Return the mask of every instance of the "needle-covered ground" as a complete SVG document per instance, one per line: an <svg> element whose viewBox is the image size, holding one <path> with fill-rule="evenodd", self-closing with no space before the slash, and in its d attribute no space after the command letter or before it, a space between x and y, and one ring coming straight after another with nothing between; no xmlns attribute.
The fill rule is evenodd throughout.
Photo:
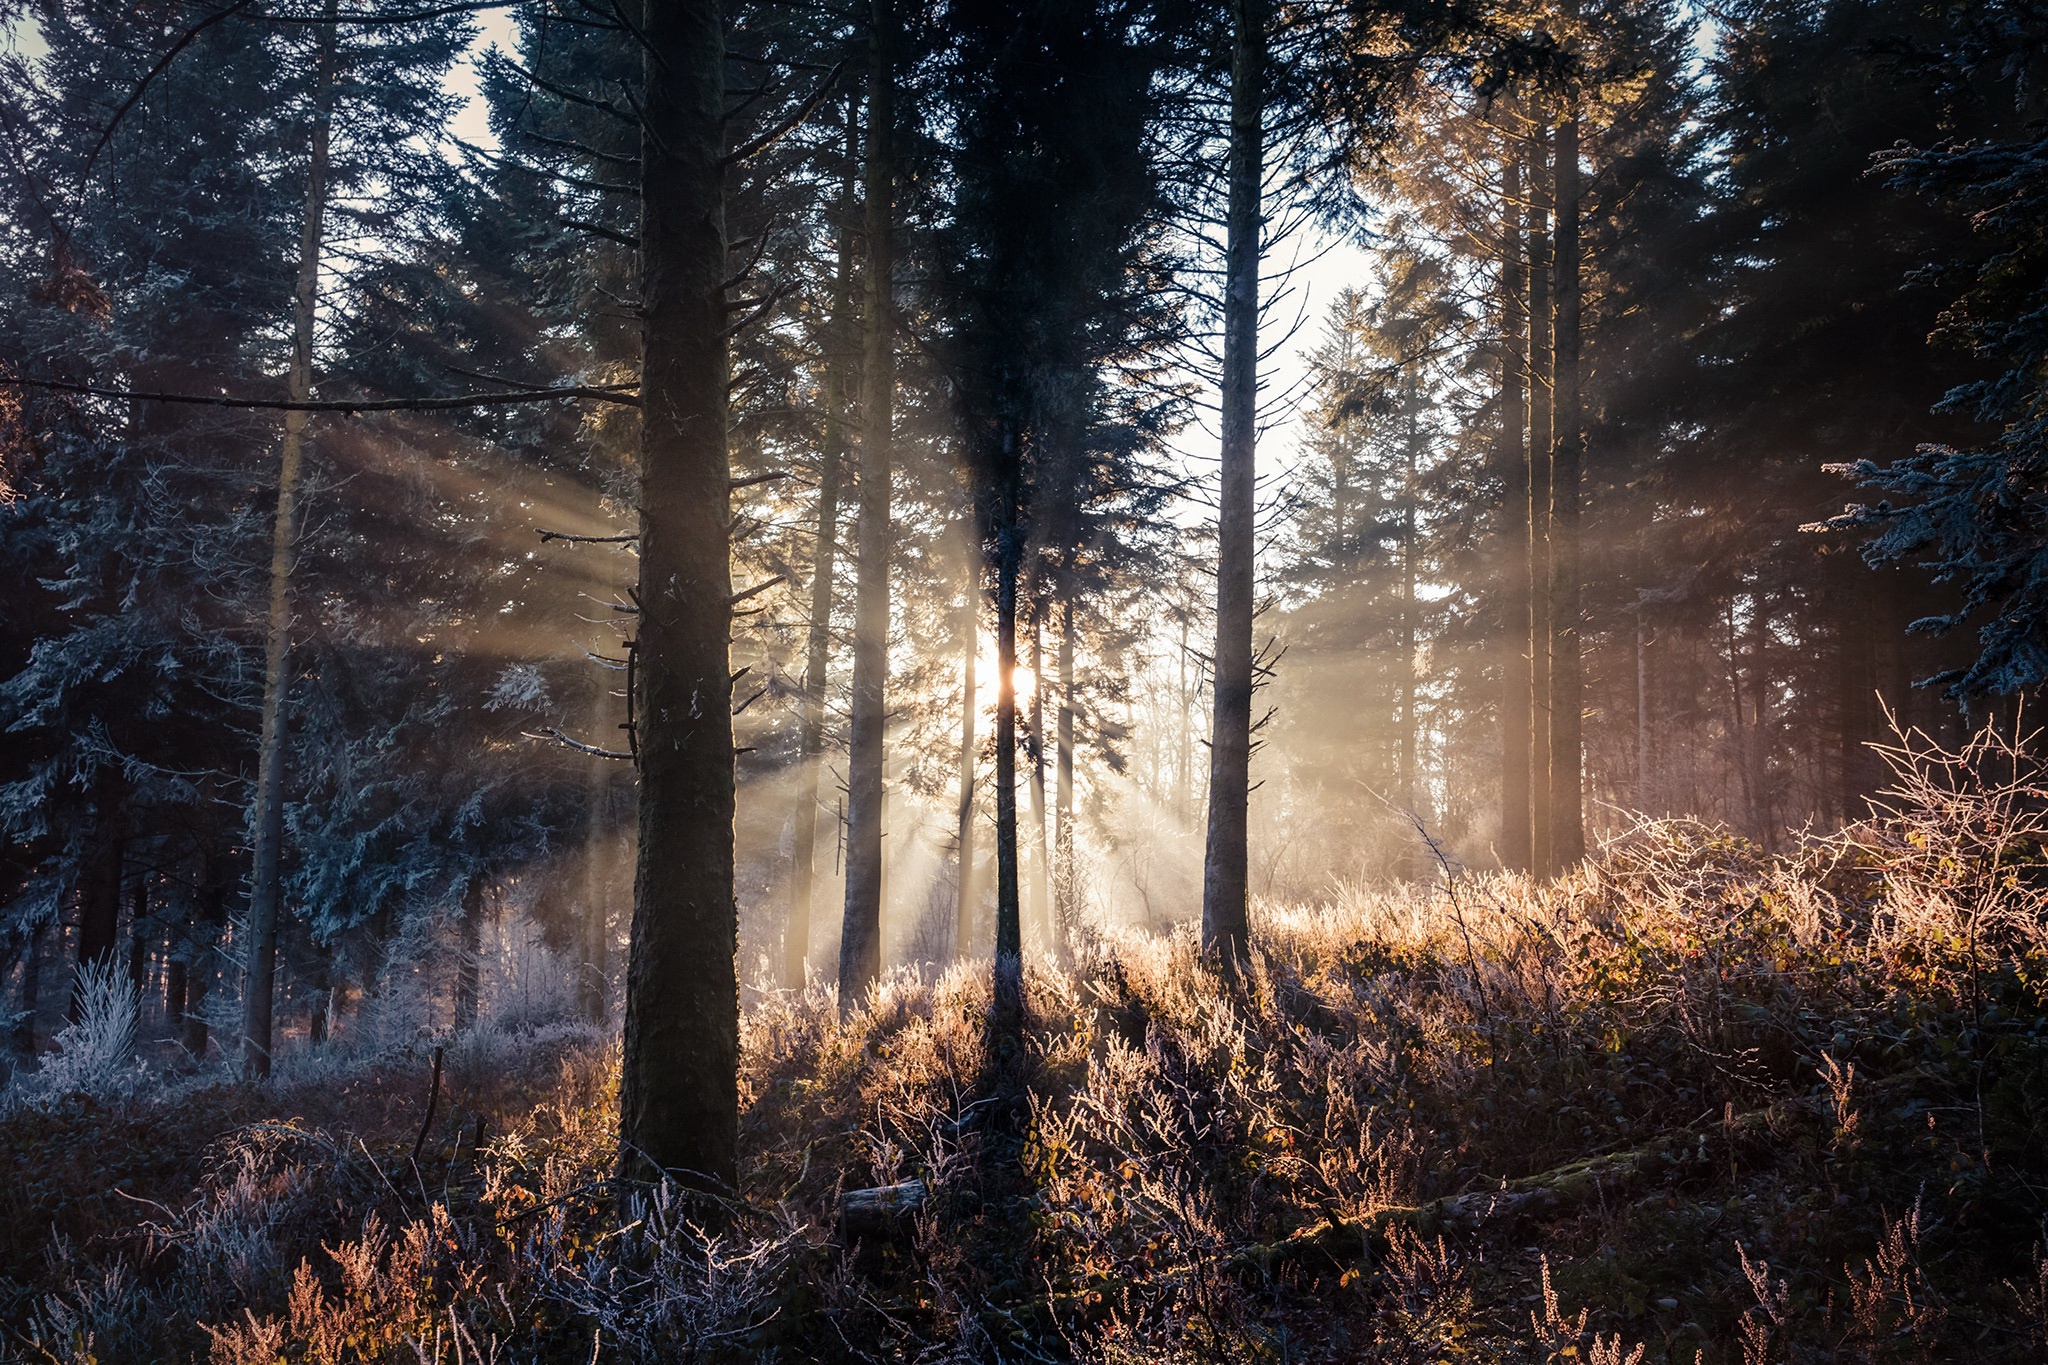
<svg viewBox="0 0 2048 1365"><path fill-rule="evenodd" d="M1467 876L1258 916L1258 956L1234 983L1200 962L1188 937L1098 941L1075 974L1034 973L1022 1046L990 1049L986 964L893 982L843 1021L823 995L770 1002L746 1020L744 1189L717 1208L655 1193L622 1217L609 1176L617 1058L611 1040L574 1029L474 1034L451 1045L441 1111L414 1160L428 1085L425 1051L335 1060L267 1088L196 1084L116 1101L21 1099L0 1120L0 1356L57 1361L1360 1361L2029 1361L2048 1359L2048 994L2048 874L2039 788L1973 786L1984 755L1914 768L1895 814L1778 857L1690 826L1647 825L1556 886ZM915 1181L930 1188L922 1209L852 1236L837 1217L842 1190Z"/></svg>

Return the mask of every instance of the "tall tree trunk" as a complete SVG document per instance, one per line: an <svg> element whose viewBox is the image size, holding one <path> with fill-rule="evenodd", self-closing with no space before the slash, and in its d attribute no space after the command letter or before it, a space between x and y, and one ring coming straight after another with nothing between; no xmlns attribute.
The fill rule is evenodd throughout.
<svg viewBox="0 0 2048 1365"><path fill-rule="evenodd" d="M849 97L845 117L846 153L842 169L838 251L832 316L828 324L823 385L824 421L820 454L818 516L807 628L803 700L799 725L800 797L796 810L791 905L784 943L783 984L796 991L807 985L809 945L816 903L816 858L833 607L835 598L842 470L845 458L847 377L851 339L856 150L854 105Z"/></svg>
<svg viewBox="0 0 2048 1365"><path fill-rule="evenodd" d="M997 917L994 970L994 1008L999 1038L1010 1038L1022 1016L1022 940L1019 886L1016 788L1016 735L1017 597L1022 555L1018 440L1014 426L1006 424L994 516L998 689L994 723L997 895Z"/></svg>
<svg viewBox="0 0 2048 1365"><path fill-rule="evenodd" d="M81 968L112 956L117 946L121 896L124 880L125 840L119 796L113 782L103 779L95 804L92 832L93 857L85 869L80 892L79 929L76 946L77 963ZM74 985L67 1018L76 1023L82 1010L79 989Z"/></svg>
<svg viewBox="0 0 2048 1365"><path fill-rule="evenodd" d="M135 993L139 1012L147 1006L149 995L147 988L149 961L150 934L153 926L149 910L148 872L138 866L130 890L131 899L127 977Z"/></svg>
<svg viewBox="0 0 2048 1365"><path fill-rule="evenodd" d="M1550 198L1553 187L1548 167L1548 136L1539 113L1531 144L1529 250L1529 504L1529 639L1531 666L1531 868L1538 877L1554 876L1558 868L1554 845L1551 773L1552 683L1551 648L1554 616L1551 595L1550 521L1552 492L1554 370Z"/></svg>
<svg viewBox="0 0 2048 1365"><path fill-rule="evenodd" d="M183 956L171 956L165 965L164 1002L167 1037L176 1038L180 1036L185 1025L189 964Z"/></svg>
<svg viewBox="0 0 2048 1365"><path fill-rule="evenodd" d="M1029 796L1034 836L1034 851L1029 900L1031 920L1048 956L1058 957L1056 930L1052 922L1049 876L1049 835L1046 793L1045 709L1046 682L1043 675L1042 632L1046 601L1040 593L1032 613L1029 649L1029 673L1033 682L1026 747L1030 762Z"/></svg>
<svg viewBox="0 0 2048 1365"><path fill-rule="evenodd" d="M1248 947L1248 828L1250 733L1254 675L1256 431L1260 249L1264 138L1266 0L1234 0L1231 93L1231 130L1224 294L1217 611L1208 810L1203 893L1202 949L1231 973Z"/></svg>
<svg viewBox="0 0 2048 1365"><path fill-rule="evenodd" d="M11 1043L14 1054L22 1063L32 1059L38 1051L36 1028L41 993L42 945L46 927L44 921L37 921L26 930L22 962L22 973L17 1002L18 1009L12 1030Z"/></svg>
<svg viewBox="0 0 2048 1365"><path fill-rule="evenodd" d="M889 41L893 19L890 0L873 0L870 38L864 205L867 257L864 292L857 572L849 737L846 878L839 970L840 1010L853 1010L879 977L882 951L883 837L887 652L890 612L889 583L891 443L893 419L893 82Z"/></svg>
<svg viewBox="0 0 2048 1365"><path fill-rule="evenodd" d="M593 759L585 782L586 817L583 846L583 884L581 902L577 988L579 1013L586 1022L601 1026L608 1021L610 970L610 930L608 912L608 891L612 872L610 819L613 776L608 759ZM592 735L616 734L610 681L607 672L599 669L594 678L591 730Z"/></svg>
<svg viewBox="0 0 2048 1365"><path fill-rule="evenodd" d="M257 781L252 812L252 866L248 909L243 1008L242 1067L245 1075L257 1078L269 1075L283 838L285 710L290 645L292 557L297 525L297 502L309 412L285 413L271 548ZM295 294L292 354L287 385L291 401L306 402L312 390L314 332L328 184L330 130L335 94L339 26L334 21L337 0L328 0L319 33L314 80L314 107Z"/></svg>
<svg viewBox="0 0 2048 1365"><path fill-rule="evenodd" d="M1775 852L1778 838L1773 785L1770 770L1770 676L1768 652L1769 618L1764 597L1760 592L1752 598L1753 607L1748 626L1752 704L1748 746L1748 766L1754 780L1755 806L1752 821L1758 840L1768 850Z"/></svg>
<svg viewBox="0 0 2048 1365"><path fill-rule="evenodd" d="M1866 744L1879 737L1879 719L1876 636L1883 627L1883 616L1876 608L1878 580L1847 547L1827 556L1835 591L1838 730L1839 802L1843 824L1861 818L1868 799L1878 785L1875 756Z"/></svg>
<svg viewBox="0 0 2048 1365"><path fill-rule="evenodd" d="M1509 137L1503 150L1501 275L1500 434L1496 459L1503 482L1502 616L1504 620L1500 717L1502 767L1499 857L1506 868L1525 871L1531 869L1531 710L1533 686L1529 645L1530 524L1527 387L1525 373L1528 323L1527 268L1524 256L1522 162L1519 149Z"/></svg>
<svg viewBox="0 0 2048 1365"><path fill-rule="evenodd" d="M1653 800L1654 776L1654 754L1652 740L1650 669L1650 644L1647 621L1648 606L1644 590L1639 588L1633 614L1634 638L1636 743L1635 804L1639 813L1655 815L1658 803Z"/></svg>
<svg viewBox="0 0 2048 1365"><path fill-rule="evenodd" d="M795 834L795 870L790 921L785 936L784 983L799 990L808 980L809 941L816 903L816 852L820 781L822 777L832 613L835 598L842 475L846 444L848 372L852 365L855 183L857 160L855 104L850 96L845 111L846 148L842 172L837 266L832 317L828 326L824 379L824 426L820 457L818 523L807 638L804 695L799 737L804 799L798 805Z"/></svg>
<svg viewBox="0 0 2048 1365"><path fill-rule="evenodd" d="M734 762L730 666L730 468L726 441L728 369L725 294L723 7L714 0L646 0L642 8L643 81L640 251L643 333L636 742L640 768L639 839L626 999L620 1103L621 1174L630 1182L670 1175L692 1186L731 1190L738 1177L738 1079L737 910L734 883Z"/></svg>
<svg viewBox="0 0 2048 1365"><path fill-rule="evenodd" d="M1579 113L1577 92L1571 92L1556 137L1553 173L1555 184L1555 428L1551 492L1552 625L1550 759L1551 865L1557 872L1576 867L1585 857L1583 796L1580 545L1580 488L1584 451L1580 373L1581 323ZM1578 0L1563 0L1563 18L1576 24Z"/></svg>
<svg viewBox="0 0 2048 1365"><path fill-rule="evenodd" d="M209 1044L210 1027L204 1009L214 985L218 969L215 955L221 930L227 916L228 882L225 860L210 852L203 855L191 930L182 1044L195 1061L204 1060Z"/></svg>
<svg viewBox="0 0 2048 1365"><path fill-rule="evenodd" d="M975 826L974 813L978 754L976 728L978 710L977 677L979 639L980 577L970 533L962 613L963 693L956 832L957 892L954 937L954 958L970 957L975 941L975 924L978 914L978 891L975 874Z"/></svg>
<svg viewBox="0 0 2048 1365"><path fill-rule="evenodd" d="M482 931L485 908L485 879L480 875L474 875L464 890L457 929L457 954L452 1028L457 1033L471 1029L477 1021L479 1009Z"/></svg>
<svg viewBox="0 0 2048 1365"><path fill-rule="evenodd" d="M1420 397L1418 380L1411 367L1407 380L1407 430L1405 439L1401 523L1402 571L1400 609L1401 660L1399 673L1401 722L1399 768L1397 783L1398 800L1404 810L1419 815L1417 774L1419 739L1416 710L1419 689L1415 663L1417 643L1416 603L1417 475L1420 439L1419 419Z"/></svg>
<svg viewBox="0 0 2048 1365"><path fill-rule="evenodd" d="M1055 894L1055 940L1064 966L1070 961L1071 937L1078 918L1074 787L1075 763L1075 662L1076 640L1070 555L1067 572L1063 574L1060 596L1060 636L1058 654L1059 709L1057 718L1056 817L1054 886Z"/></svg>
<svg viewBox="0 0 2048 1365"><path fill-rule="evenodd" d="M1750 747L1743 715L1743 700L1740 676L1740 648L1735 617L1734 599L1732 595L1724 607L1725 639L1728 663L1727 680L1730 705L1731 751L1743 805L1743 818L1748 826L1747 833L1754 834L1756 803L1754 779L1750 766Z"/></svg>

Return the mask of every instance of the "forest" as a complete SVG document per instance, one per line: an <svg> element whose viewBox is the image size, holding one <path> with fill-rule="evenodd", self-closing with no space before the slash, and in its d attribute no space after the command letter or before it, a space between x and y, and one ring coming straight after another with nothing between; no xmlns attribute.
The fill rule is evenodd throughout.
<svg viewBox="0 0 2048 1365"><path fill-rule="evenodd" d="M2048 779L2030 699L2048 683L2048 5L2009 0L0 0L0 1362L1556 1362L1766 1364L2048 1360Z"/></svg>

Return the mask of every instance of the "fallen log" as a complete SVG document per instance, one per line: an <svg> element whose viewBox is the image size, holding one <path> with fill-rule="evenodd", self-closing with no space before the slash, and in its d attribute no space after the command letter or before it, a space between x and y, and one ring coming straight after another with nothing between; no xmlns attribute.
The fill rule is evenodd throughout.
<svg viewBox="0 0 2048 1365"><path fill-rule="evenodd" d="M1561 1214L1605 1196L1622 1195L1684 1166L1702 1166L1716 1159L1733 1161L1736 1151L1756 1147L1761 1158L1767 1161L1789 1125L1813 1120L1818 1103L1802 1096L1728 1119L1712 1120L1668 1132L1634 1148L1579 1160L1487 1190L1469 1191L1410 1207L1390 1206L1358 1219L1334 1218L1298 1231L1276 1243L1245 1248L1231 1258L1238 1267L1266 1272L1307 1257L1325 1256L1341 1264L1374 1257L1398 1228L1429 1238L1453 1231L1499 1230L1529 1218Z"/></svg>
<svg viewBox="0 0 2048 1365"><path fill-rule="evenodd" d="M909 1217L924 1205L928 1193L925 1181L913 1180L892 1185L846 1191L841 1194L839 1205L839 1223L843 1235L849 1239L895 1235L901 1232Z"/></svg>

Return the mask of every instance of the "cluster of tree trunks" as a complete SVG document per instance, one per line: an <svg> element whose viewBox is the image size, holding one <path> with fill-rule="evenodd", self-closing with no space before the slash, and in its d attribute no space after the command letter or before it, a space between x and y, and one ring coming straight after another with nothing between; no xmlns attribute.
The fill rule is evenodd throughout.
<svg viewBox="0 0 2048 1365"><path fill-rule="evenodd" d="M1498 281L1501 434L1498 458L1504 490L1501 587L1506 628L1501 697L1502 805L1499 851L1504 864L1550 878L1576 866L1584 857L1581 654L1580 515L1584 441L1580 373L1581 321L1579 117L1576 96L1566 90L1532 95L1518 111L1523 135L1504 138L1501 179L1503 246Z"/></svg>

